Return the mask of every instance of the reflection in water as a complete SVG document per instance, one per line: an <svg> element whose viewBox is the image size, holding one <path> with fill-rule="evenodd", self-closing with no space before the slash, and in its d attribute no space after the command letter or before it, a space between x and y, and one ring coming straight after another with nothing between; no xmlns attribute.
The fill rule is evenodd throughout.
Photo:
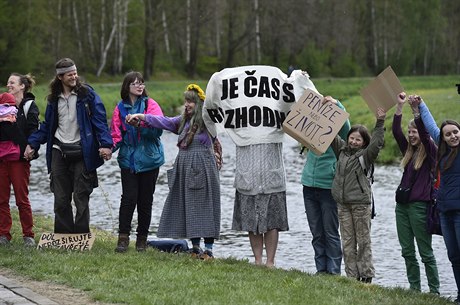
<svg viewBox="0 0 460 305"><path fill-rule="evenodd" d="M394 192L402 174L397 166L378 166L375 172L374 192L377 216L372 222L373 257L376 273L374 283L386 286L396 286L408 288L404 261L400 254L400 248L397 237L394 210ZM287 196L290 231L280 233L279 247L276 255L278 267L288 269L293 268L311 273L315 273L314 255L311 243L311 236L305 214L300 179L305 157L299 155L298 143L286 135L284 145L287 186ZM233 181L234 177L235 146L228 137L222 136L224 164L220 173L221 183L222 216L221 227L221 238L215 243L215 255L219 257L232 257L254 261L246 232L236 232L231 230L234 195ZM98 170L100 187L94 190L90 201L91 215L91 224L99 228L117 233L118 221L118 211L121 192L120 172L115 156ZM53 215L53 198L49 191L49 184L44 154L46 150L42 146L40 158L32 162L31 172L30 197L34 213ZM171 167L177 152L176 144L177 136L166 131L162 137L166 155L166 164L161 168L154 199L151 232L151 238L155 238L155 234L167 192L166 170ZM442 237L434 235L433 241L440 277L442 295L456 297L456 286ZM423 265L418 257L421 266L422 282L422 290L428 291ZM14 206L14 197L12 197L12 206ZM133 231L137 228L134 222Z"/></svg>

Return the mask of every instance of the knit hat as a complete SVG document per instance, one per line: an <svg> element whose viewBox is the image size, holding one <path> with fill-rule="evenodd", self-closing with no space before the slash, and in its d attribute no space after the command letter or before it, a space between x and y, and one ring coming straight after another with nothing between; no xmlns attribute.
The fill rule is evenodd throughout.
<svg viewBox="0 0 460 305"><path fill-rule="evenodd" d="M15 107L16 103L15 99L13 95L9 93L3 93L1 94L0 95L0 104L8 104Z"/></svg>

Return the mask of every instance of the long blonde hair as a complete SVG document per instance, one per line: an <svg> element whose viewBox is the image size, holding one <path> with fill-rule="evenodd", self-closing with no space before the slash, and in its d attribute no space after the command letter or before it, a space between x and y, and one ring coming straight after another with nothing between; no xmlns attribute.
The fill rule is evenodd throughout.
<svg viewBox="0 0 460 305"><path fill-rule="evenodd" d="M416 170L420 169L427 155L426 156L426 151L424 145L420 143L418 146L412 146L408 139L408 145L404 156L402 160L401 161L401 167L404 168L408 165L413 158L415 158L414 163L413 161L414 167L415 171ZM410 120L408 124L408 128L417 128L414 119Z"/></svg>

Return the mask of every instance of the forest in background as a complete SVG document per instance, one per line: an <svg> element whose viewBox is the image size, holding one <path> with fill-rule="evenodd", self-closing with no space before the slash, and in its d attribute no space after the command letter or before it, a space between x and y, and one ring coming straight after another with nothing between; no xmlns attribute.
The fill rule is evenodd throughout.
<svg viewBox="0 0 460 305"><path fill-rule="evenodd" d="M39 79L49 79L53 76L54 64L58 58L70 57L76 61L80 74L92 80L119 79L121 75L131 70L141 71L147 80L153 78L159 79L190 78L208 79L213 73L227 67L258 64L275 66L287 72L289 65L308 71L312 77L348 77L376 75L389 65L400 75L436 75L460 73L460 1L450 0L215 0L0 0L0 82L4 83L11 72L32 73Z"/></svg>

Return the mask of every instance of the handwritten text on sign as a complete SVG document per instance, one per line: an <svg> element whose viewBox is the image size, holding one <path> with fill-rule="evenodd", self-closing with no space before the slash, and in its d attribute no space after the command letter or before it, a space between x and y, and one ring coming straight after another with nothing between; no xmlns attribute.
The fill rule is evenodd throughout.
<svg viewBox="0 0 460 305"><path fill-rule="evenodd" d="M317 154L321 154L325 152L347 119L349 114L344 111L334 104L330 103L322 103L323 97L312 90L307 89L295 105L292 106L291 110L283 124L283 130L306 147L312 150Z"/></svg>
<svg viewBox="0 0 460 305"><path fill-rule="evenodd" d="M39 249L48 248L57 248L71 250L77 250L82 251L91 249L95 239L95 235L91 233L72 234L50 233L43 233L40 238L37 248Z"/></svg>

